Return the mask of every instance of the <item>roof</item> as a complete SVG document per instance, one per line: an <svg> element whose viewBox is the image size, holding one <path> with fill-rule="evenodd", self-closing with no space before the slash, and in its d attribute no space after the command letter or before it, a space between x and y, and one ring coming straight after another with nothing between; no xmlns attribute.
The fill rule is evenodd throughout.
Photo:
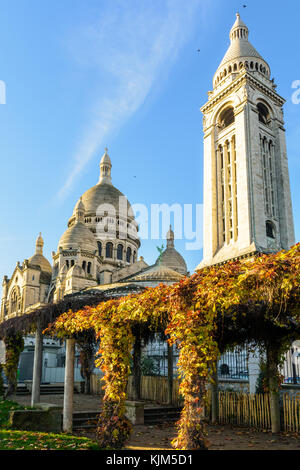
<svg viewBox="0 0 300 470"><path fill-rule="evenodd" d="M151 266L144 269L143 270L124 279L124 281L138 282L149 281L158 281L162 282L167 281L171 281L173 282L180 281L184 276L176 271L165 266L157 264Z"/></svg>
<svg viewBox="0 0 300 470"><path fill-rule="evenodd" d="M74 249L79 248L83 248L89 251L93 251L97 250L97 242L95 237L88 227L83 223L78 221L73 225L68 228L61 237L58 244L58 248L67 249L73 248Z"/></svg>
<svg viewBox="0 0 300 470"><path fill-rule="evenodd" d="M155 262L158 264L159 262L161 267L162 266L170 269L173 270L182 275L186 275L187 273L187 266L185 261L181 254L173 247L172 246L168 246L161 255L160 258L160 262L159 259Z"/></svg>
<svg viewBox="0 0 300 470"><path fill-rule="evenodd" d="M235 22L230 32L230 37L231 43L217 70L216 75L223 66L229 62L237 60L243 58L253 59L257 59L264 62L268 66L266 62L263 58L249 41L248 38L249 31L247 26L241 19L239 14L237 12L237 17Z"/></svg>
<svg viewBox="0 0 300 470"><path fill-rule="evenodd" d="M52 272L52 270L51 266L49 262L43 255L39 253L35 253L31 258L29 258L28 262L30 265L39 266L43 272L49 273L51 274Z"/></svg>
<svg viewBox="0 0 300 470"><path fill-rule="evenodd" d="M82 196L82 201L84 205L86 215L91 213L96 214L99 207L104 204L109 204L113 206L117 214L119 213L119 207L120 197L126 198L123 193L116 188L112 184L102 183L98 184L87 190ZM129 217L134 217L134 215L130 204L127 199L127 208Z"/></svg>

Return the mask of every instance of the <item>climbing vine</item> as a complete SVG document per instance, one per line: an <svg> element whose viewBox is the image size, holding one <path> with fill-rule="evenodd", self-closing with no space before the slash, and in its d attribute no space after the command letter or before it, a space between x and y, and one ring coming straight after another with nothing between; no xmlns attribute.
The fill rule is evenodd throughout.
<svg viewBox="0 0 300 470"><path fill-rule="evenodd" d="M98 305L64 313L46 330L60 337L71 336L93 328L100 343L96 364L104 373L105 389L103 411L99 421L98 436L101 445L116 448L122 447L130 432L130 425L125 416L125 406L127 382L130 371L130 361L134 340L133 332L136 325L143 325L145 330L168 334L169 344L176 344L179 349L179 360L180 392L185 398L184 406L178 426L178 434L172 445L177 449L207 449L206 434L203 416L206 394L206 384L214 372L214 366L220 354L226 347L246 343L267 346L271 353L273 372L281 356L292 340L300 336L299 282L300 278L300 244L287 251L245 260L231 262L203 269L196 274L170 286L161 285L147 289L141 293L99 303Z"/></svg>
<svg viewBox="0 0 300 470"><path fill-rule="evenodd" d="M20 333L16 333L5 337L4 336L4 340L6 348L6 361L3 367L4 372L6 376L8 382L8 386L6 391L5 396L6 397L14 393L16 389L17 385L17 375L19 359L20 355L24 348L24 342L23 337Z"/></svg>

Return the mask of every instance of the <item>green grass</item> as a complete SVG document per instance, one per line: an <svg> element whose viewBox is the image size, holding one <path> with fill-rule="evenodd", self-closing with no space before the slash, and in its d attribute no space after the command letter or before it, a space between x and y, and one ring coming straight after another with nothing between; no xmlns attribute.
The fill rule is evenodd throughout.
<svg viewBox="0 0 300 470"><path fill-rule="evenodd" d="M93 441L87 438L70 436L70 435L33 432L24 431L0 430L0 450L100 450L100 447Z"/></svg>
<svg viewBox="0 0 300 470"><path fill-rule="evenodd" d="M0 401L0 450L100 450L98 444L88 438L80 437L64 434L57 434L26 431L20 431L8 429L9 425L9 412L15 410L30 409L30 407L25 407L17 403L7 400L3 401Z"/></svg>

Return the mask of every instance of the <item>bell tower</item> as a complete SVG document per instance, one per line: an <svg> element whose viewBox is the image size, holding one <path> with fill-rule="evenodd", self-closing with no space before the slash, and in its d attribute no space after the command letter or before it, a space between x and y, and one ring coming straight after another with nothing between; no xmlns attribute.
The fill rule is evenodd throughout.
<svg viewBox="0 0 300 470"><path fill-rule="evenodd" d="M202 107L204 135L204 256L199 268L207 265L219 263L231 259L250 255L259 252L267 253L289 248L294 242L294 228L290 190L283 111L284 100L276 91L274 80L270 78L270 67L248 40L249 30L238 14L230 33L230 45L213 78L213 91L209 92L208 102Z"/></svg>

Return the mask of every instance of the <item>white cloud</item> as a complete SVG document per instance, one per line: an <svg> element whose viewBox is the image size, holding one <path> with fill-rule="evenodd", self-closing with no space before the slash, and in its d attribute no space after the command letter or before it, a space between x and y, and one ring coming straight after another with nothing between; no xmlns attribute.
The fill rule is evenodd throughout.
<svg viewBox="0 0 300 470"><path fill-rule="evenodd" d="M104 140L109 133L117 129L139 109L153 88L166 73L174 62L180 50L190 35L194 25L197 11L201 3L200 0L149 0L108 0L88 23L74 30L69 45L74 58L80 66L88 69L99 77L99 86L94 90L92 116L85 129L79 143L77 151L73 157L74 163L68 178L59 192L59 197L63 197L72 187L77 177L99 148L105 144Z"/></svg>

